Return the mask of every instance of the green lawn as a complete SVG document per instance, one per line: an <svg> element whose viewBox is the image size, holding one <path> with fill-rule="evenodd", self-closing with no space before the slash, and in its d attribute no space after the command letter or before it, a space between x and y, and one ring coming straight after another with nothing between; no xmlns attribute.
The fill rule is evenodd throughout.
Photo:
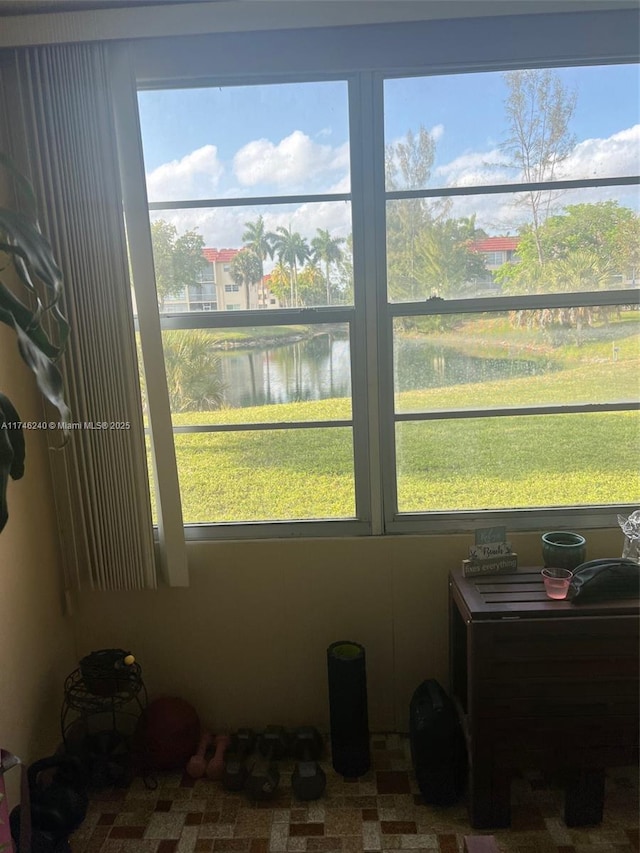
<svg viewBox="0 0 640 853"><path fill-rule="evenodd" d="M640 430L637 412L466 419L398 424L397 430L398 495L400 511L527 507L574 504L623 503L640 504ZM341 427L328 429L253 431L175 435L185 522L351 517L355 514L352 430ZM497 406L597 402L638 398L640 367L637 312L623 314L614 337L592 330L578 342L569 335L542 348L528 329L511 330L504 322L481 328L478 323L455 336L456 347L502 355L522 349L521 357L543 359L554 368L538 376L423 390L397 395L396 409L403 412ZM282 422L351 418L349 399L329 400L174 415L174 424ZM441 342L454 341L451 331L443 333Z"/></svg>

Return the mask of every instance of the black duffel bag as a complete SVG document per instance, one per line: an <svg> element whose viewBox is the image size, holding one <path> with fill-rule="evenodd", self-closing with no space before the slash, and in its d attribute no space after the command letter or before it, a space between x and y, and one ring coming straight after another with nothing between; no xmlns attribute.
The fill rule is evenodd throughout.
<svg viewBox="0 0 640 853"><path fill-rule="evenodd" d="M568 599L577 604L601 602L613 600L631 599L640 598L640 565L632 559L626 558L606 558L586 562L578 566L574 571L567 595Z"/></svg>
<svg viewBox="0 0 640 853"><path fill-rule="evenodd" d="M465 740L454 704L437 680L430 679L423 682L414 692L410 705L410 737L412 761L420 791L425 803L437 805L450 805L457 802L464 790L467 772L467 757Z"/></svg>

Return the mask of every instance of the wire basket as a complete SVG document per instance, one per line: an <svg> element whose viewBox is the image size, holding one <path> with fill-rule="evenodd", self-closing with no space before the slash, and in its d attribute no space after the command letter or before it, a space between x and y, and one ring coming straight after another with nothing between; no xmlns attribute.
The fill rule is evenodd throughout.
<svg viewBox="0 0 640 853"><path fill-rule="evenodd" d="M134 663L128 664L124 662L130 652L120 649L103 649L93 652L81 659L79 666L82 680L87 691L97 696L112 696L121 692L130 692L133 682L138 682L140 674L140 667Z"/></svg>

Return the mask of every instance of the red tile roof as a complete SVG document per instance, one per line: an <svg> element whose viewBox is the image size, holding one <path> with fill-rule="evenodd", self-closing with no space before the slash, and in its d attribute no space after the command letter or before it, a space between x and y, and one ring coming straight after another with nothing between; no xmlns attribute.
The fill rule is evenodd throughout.
<svg viewBox="0 0 640 853"><path fill-rule="evenodd" d="M498 251L507 251L516 249L520 241L519 237L508 237L495 236L470 243L470 248L475 251L481 252Z"/></svg>
<svg viewBox="0 0 640 853"><path fill-rule="evenodd" d="M237 255L239 251L238 249L228 248L219 249L205 247L203 250L203 254L207 261L212 263L219 262L229 262Z"/></svg>

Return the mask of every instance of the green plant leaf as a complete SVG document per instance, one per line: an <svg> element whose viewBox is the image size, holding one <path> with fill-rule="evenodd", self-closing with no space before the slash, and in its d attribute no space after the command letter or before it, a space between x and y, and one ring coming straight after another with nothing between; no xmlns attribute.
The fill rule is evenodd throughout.
<svg viewBox="0 0 640 853"><path fill-rule="evenodd" d="M17 428L16 424L20 422L20 416L11 402L4 394L0 393L0 532L8 521L7 496L7 488L9 476L15 480L19 479L24 475L25 445L24 431L21 426Z"/></svg>
<svg viewBox="0 0 640 853"><path fill-rule="evenodd" d="M21 212L0 208L0 234L4 234L4 239L0 245L0 249L21 259L18 263L28 264L50 294L52 303L58 300L62 292L62 274L54 259L50 244L35 225Z"/></svg>
<svg viewBox="0 0 640 853"><path fill-rule="evenodd" d="M9 469L9 473L12 479L16 480L21 478L24 474L25 446L24 429L18 428L2 426L2 424L15 424L20 422L20 416L8 397L0 392L0 432L5 434L10 444L13 456L12 457Z"/></svg>
<svg viewBox="0 0 640 853"><path fill-rule="evenodd" d="M34 222L37 222L37 204L35 194L31 185L27 178L16 168L12 161L7 155L0 151L0 163L12 177L19 192L21 192Z"/></svg>
<svg viewBox="0 0 640 853"><path fill-rule="evenodd" d="M70 418L70 411L64 399L64 389L62 377L56 365L46 356L16 322L14 326L18 339L18 346L22 358L36 376L38 386L43 394L59 411L62 421L69 422Z"/></svg>
<svg viewBox="0 0 640 853"><path fill-rule="evenodd" d="M19 325L23 330L48 358L56 360L61 356L68 331L68 325L65 318L64 325L57 324L63 333L61 337L62 341L59 345L53 344L39 322L42 311L42 306L37 307L35 311L31 310L23 303L0 281L0 321L13 328L15 324ZM56 311L52 307L52 314Z"/></svg>

